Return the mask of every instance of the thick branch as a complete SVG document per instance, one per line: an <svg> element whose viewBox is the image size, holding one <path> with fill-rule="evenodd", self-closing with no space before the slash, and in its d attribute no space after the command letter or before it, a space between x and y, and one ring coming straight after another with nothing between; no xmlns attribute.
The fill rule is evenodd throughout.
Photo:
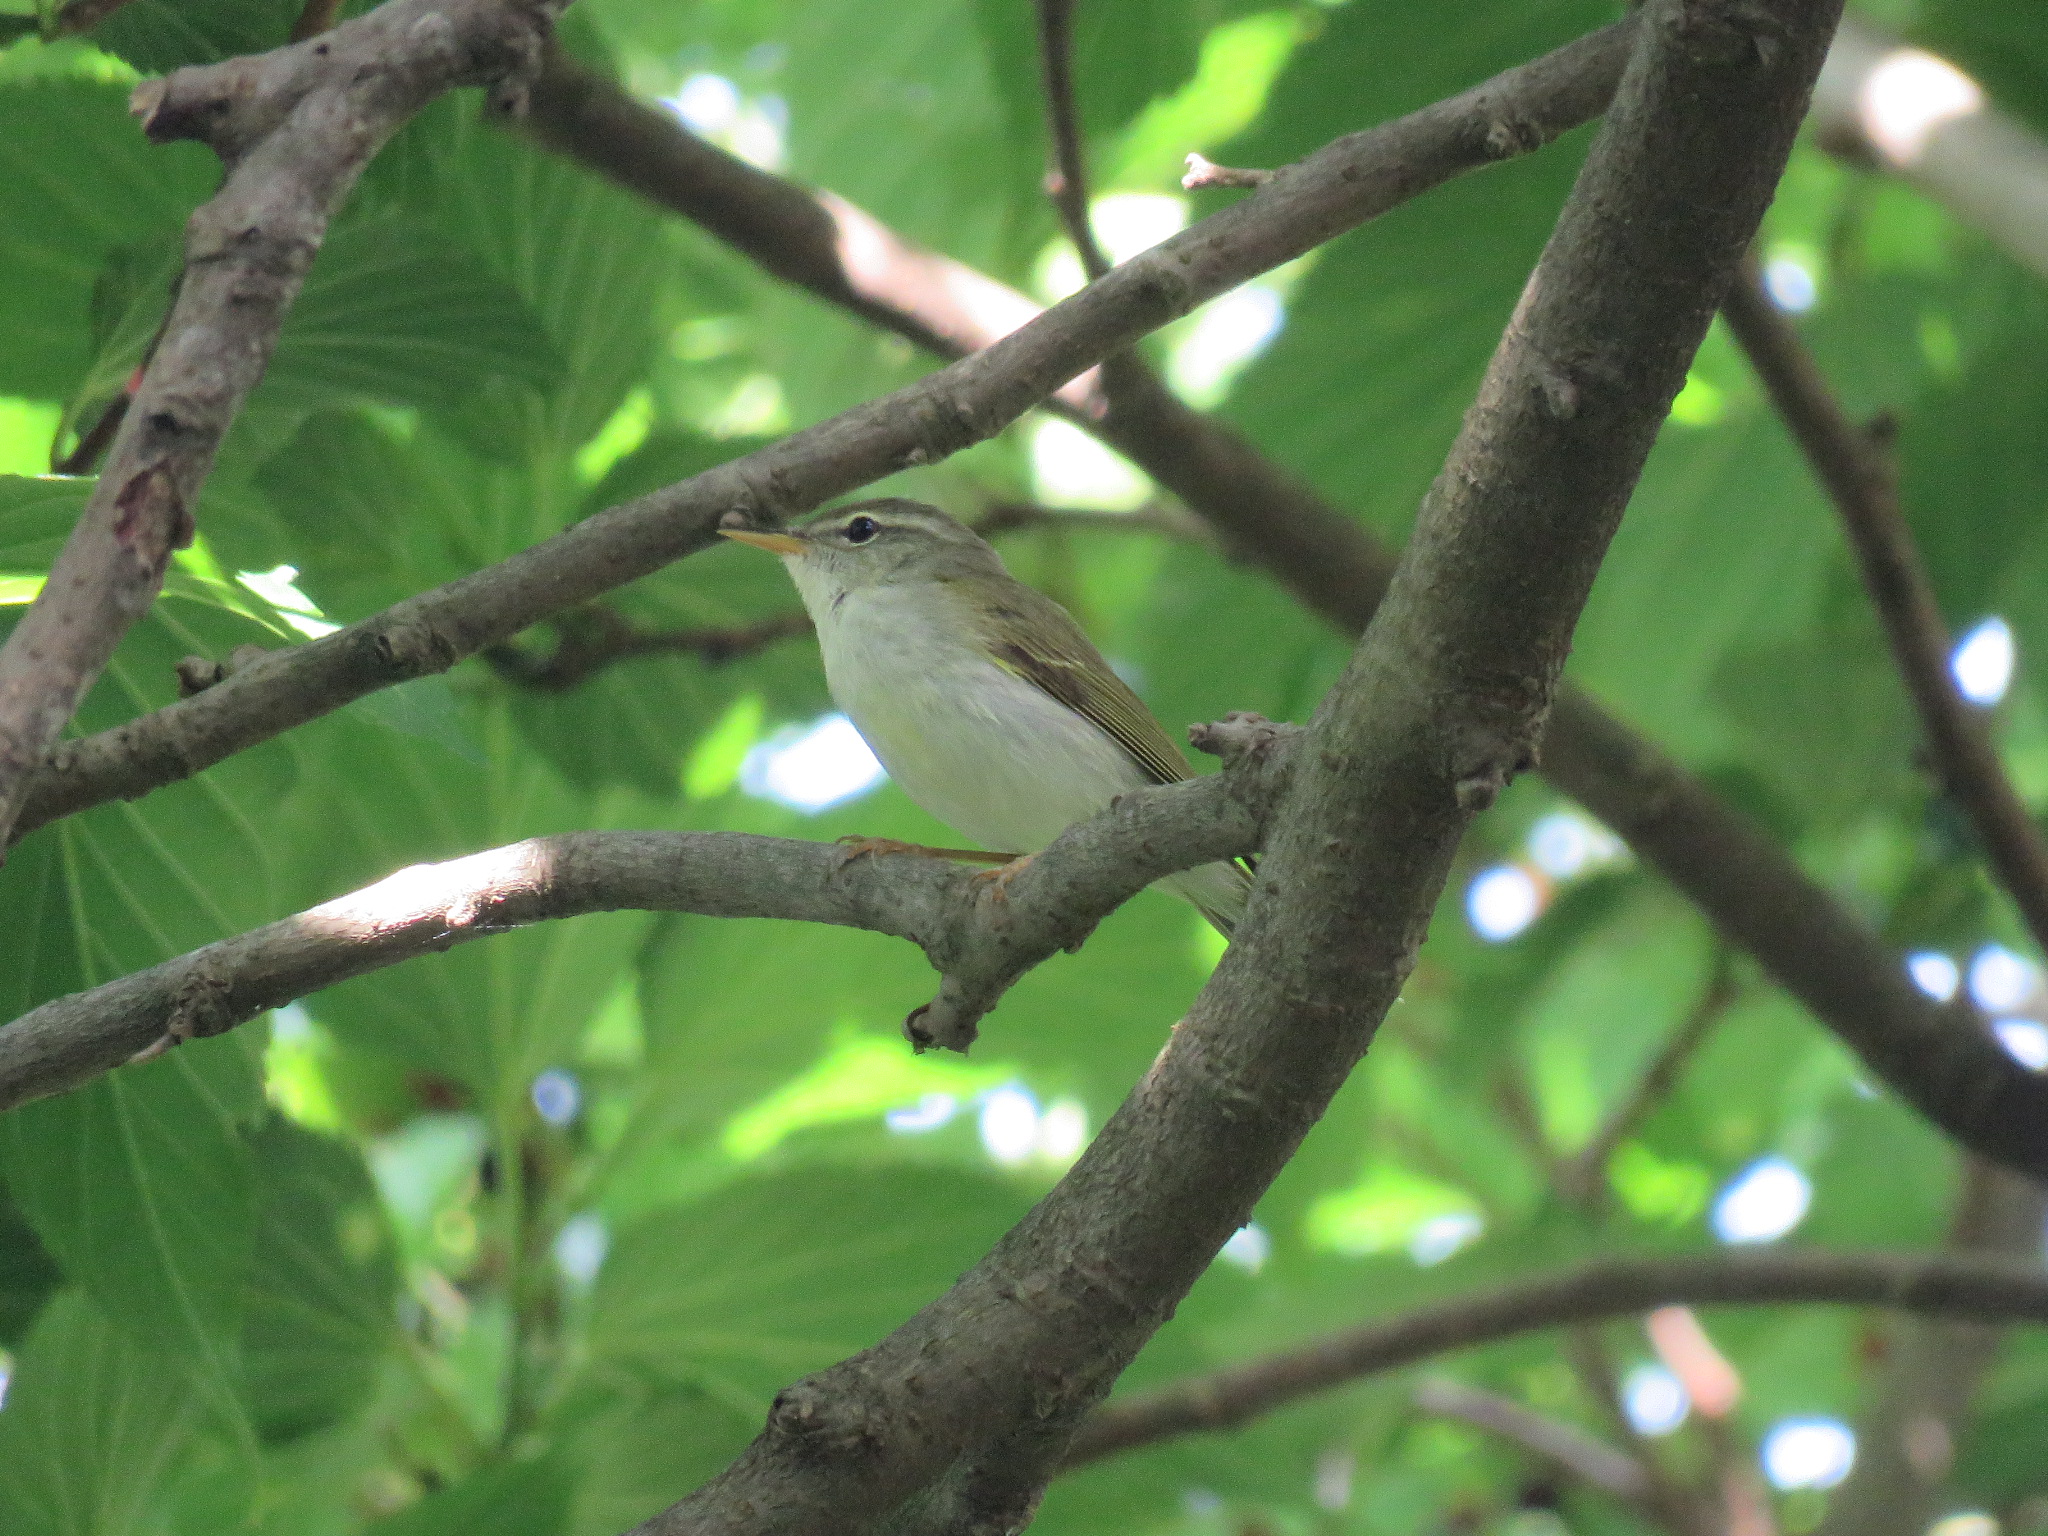
<svg viewBox="0 0 2048 1536"><path fill-rule="evenodd" d="M1908 983L1896 956L1755 823L1582 692L1567 686L1552 713L1541 756L1548 777L1607 823L1899 1093L1955 1139L1994 1161L2048 1175L2048 1085L2013 1062L1974 1016L1940 1010ZM959 264L907 244L830 194L814 194L727 156L557 54L536 90L532 127L548 143L709 229L772 272L946 357L990 344L1032 308L1026 298ZM1091 395L1075 419L1142 467L1214 528L1232 556L1267 570L1311 611L1348 633L1364 627L1386 589L1394 558L1356 523L1221 422L1191 410L1144 369L1119 369L1113 396ZM1606 33L1612 53L1588 57L1574 91L1547 104L1548 122L1603 109L1619 69L1620 37Z"/></svg>
<svg viewBox="0 0 2048 1536"><path fill-rule="evenodd" d="M1439 1355L1545 1329L1635 1315L1666 1305L1780 1305L1806 1303L1877 1306L1948 1319L2048 1324L2048 1271L2029 1263L1952 1255L1886 1255L1766 1250L1598 1260L1584 1266L1329 1335L1297 1348L1105 1406L1090 1418L1071 1449L1069 1468L1181 1434L1227 1430L1301 1398Z"/></svg>
<svg viewBox="0 0 2048 1536"><path fill-rule="evenodd" d="M412 114L451 86L512 80L531 71L559 0L395 0L321 40L143 82L132 104L152 140L201 139L217 151L229 172L220 192L194 212L187 225L185 269L171 313L114 438L108 463L47 581L0 651L0 844L4 844L43 757L129 626L153 603L172 553L193 537L192 511L220 441L263 369L331 217L378 146Z"/></svg>
<svg viewBox="0 0 2048 1536"><path fill-rule="evenodd" d="M434 865L412 866L358 892L90 990L51 1001L0 1029L0 1109L74 1087L144 1052L218 1033L341 980L543 920L614 910L686 911L718 916L768 916L865 928L918 942L942 977L938 995L905 1023L914 1040L966 1048L978 1022L1022 973L1057 951L1077 948L1103 916L1162 875L1256 850L1262 818L1286 776L1292 730L1247 715L1196 732L1202 746L1226 758L1220 775L1128 794L1107 810L1072 828L1008 882L1000 901L962 867L941 858L852 854L831 845L734 833L591 832L536 839Z"/></svg>
<svg viewBox="0 0 2048 1536"><path fill-rule="evenodd" d="M2048 277L2048 143L2032 130L1988 104L1978 86L1948 61L1903 45L1869 23L1853 17L1845 20L1817 87L1813 107L1814 125L1823 144L1848 158L1885 168L1985 233L2023 264Z"/></svg>
<svg viewBox="0 0 2048 1536"><path fill-rule="evenodd" d="M1927 739L1930 763L1941 787L1966 814L1999 881L2011 896L2041 952L2048 953L2048 844L2000 763L1986 713L1963 700L1950 668L1951 638L1900 501L1884 429L1860 429L1850 422L1792 323L1773 306L1752 259L1723 305L1727 321L1836 508Z"/></svg>
<svg viewBox="0 0 2048 1536"><path fill-rule="evenodd" d="M1835 15L1827 0L1772 9L1703 0L1653 0L1615 105L1435 490L1386 604L1297 750L1246 917L1217 971L1150 1071L1058 1187L960 1283L879 1345L780 1394L762 1437L721 1477L642 1528L649 1533L861 1531L903 1510L902 1530L1006 1530L1025 1522L1074 1425L1210 1262L1344 1081L1404 981L1463 828L1529 755L1587 588L1654 435L1778 175ZM1299 169L1286 172L1239 207L1288 189ZM1099 293L1132 269L1125 265L1086 290Z"/></svg>
<svg viewBox="0 0 2048 1536"><path fill-rule="evenodd" d="M1332 143L1231 208L1210 216L1042 315L990 281L960 282L959 269L935 257L901 264L901 242L856 210L830 203L769 177L788 196L757 203L759 173L685 136L699 157L687 165L630 158L635 147L674 148L680 129L556 56L533 90L542 132L555 144L617 133L627 146L620 180L651 193L701 173L722 234L745 241L779 272L824 284L862 313L882 313L898 284L939 287L950 303L919 338L960 351L947 336L971 331L974 346L988 339L992 313L1008 313L998 341L926 379L698 477L599 514L520 554L244 670L212 690L110 731L50 750L16 832L114 798L135 798L382 687L446 668L554 613L583 603L712 543L719 517L736 508L769 523L908 465L930 462L1001 430L1068 380L1203 301L1467 169L1534 148L1600 110L1630 31L1609 28L1420 112ZM874 295L851 285L861 272L885 274Z"/></svg>

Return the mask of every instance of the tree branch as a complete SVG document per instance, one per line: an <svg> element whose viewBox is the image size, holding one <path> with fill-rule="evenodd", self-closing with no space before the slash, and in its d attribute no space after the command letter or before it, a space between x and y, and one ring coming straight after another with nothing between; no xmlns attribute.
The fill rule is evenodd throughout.
<svg viewBox="0 0 2048 1536"><path fill-rule="evenodd" d="M545 692L569 691L610 665L629 659L654 655L695 655L709 665L723 665L789 638L811 633L810 617L802 611L775 615L743 625L649 631L639 629L611 609L596 606L556 616L558 635L554 647L540 656L509 643L487 647L482 655L502 677L521 686Z"/></svg>
<svg viewBox="0 0 2048 1536"><path fill-rule="evenodd" d="M1142 1082L1052 1193L955 1287L878 1345L781 1393L760 1438L725 1473L641 1531L859 1532L900 1513L899 1531L1010 1530L1024 1523L1076 1424L1238 1227L1348 1074L1403 984L1463 828L1530 755L1585 593L1661 420L1780 171L1835 16L1830 0L1759 9L1726 0L1651 0L1621 90L1435 489L1384 607L1297 749L1245 919L1210 982ZM1296 181L1297 166L1238 206L1249 207ZM1084 291L1099 294L1138 264L1130 263Z"/></svg>
<svg viewBox="0 0 2048 1536"><path fill-rule="evenodd" d="M2016 1064L1967 1008L1940 1010L1910 984L1896 956L1752 820L1580 691L1567 685L1552 712L1541 755L1546 776L1610 826L1897 1092L1949 1135L1994 1161L2048 1175L2048 1084ZM947 357L990 344L1032 310L1028 299L959 264L909 245L830 193L815 194L723 154L557 52L536 89L531 128L544 142L705 227L776 275ZM1349 634L1366 625L1385 591L1394 560L1361 526L1220 421L1195 413L1144 369L1122 368L1109 399L1096 391L1073 416L1209 523L1232 556L1267 570L1309 610ZM1588 39L1575 94L1550 100L1544 122L1605 109L1627 36L1612 29Z"/></svg>
<svg viewBox="0 0 2048 1536"><path fill-rule="evenodd" d="M1724 316L1837 511L1926 737L1936 781L1968 818L2001 885L2013 899L2040 951L2048 954L2048 844L2005 772L1983 711L1963 700L1949 667L1952 641L1899 499L1887 445L1889 426L1861 430L1850 422L1795 328L1772 304L1752 257L1723 305Z"/></svg>
<svg viewBox="0 0 2048 1536"><path fill-rule="evenodd" d="M1052 163L1046 181L1047 191L1090 282L1102 277L1111 267L1094 235L1091 223L1084 151L1072 67L1072 18L1076 0L1036 0L1041 65Z"/></svg>
<svg viewBox="0 0 2048 1536"><path fill-rule="evenodd" d="M1205 300L1465 170L1531 149L1595 114L1605 102L1632 28L1622 23L1389 124L1335 141L1234 206L1203 220L1037 318L1029 302L923 252L901 262L902 244L859 211L766 177L776 195L761 203L759 173L710 148L554 53L533 90L537 132L557 146L618 141L623 184L654 194L701 174L712 225L787 276L823 284L861 313L882 315L899 288L938 287L946 298L917 338L955 352L989 339L994 314L1009 316L995 342L922 381L685 482L596 515L505 561L402 602L333 634L275 654L201 695L89 738L53 746L33 782L15 834L113 798L134 798L379 689L446 668L538 622L710 545L719 518L736 507L770 523L910 464L930 462L999 431L1068 380ZM688 150L683 164L640 150ZM871 293L855 286L862 273L877 278Z"/></svg>
<svg viewBox="0 0 2048 1536"><path fill-rule="evenodd" d="M1879 166L1954 212L2037 273L2048 276L2048 143L2031 129L1987 103L1979 86L1948 61L1902 44L1866 21L1851 16L1844 23L1815 92L1812 121L1822 144L1857 163Z"/></svg>
<svg viewBox="0 0 2048 1536"><path fill-rule="evenodd" d="M1293 1349L1106 1405L1090 1418L1072 1445L1067 1470L1181 1434L1226 1430L1313 1394L1455 1350L1487 1344L1535 1331L1633 1315L1667 1305L1781 1305L1811 1303L1884 1307L1913 1314L1974 1321L2048 1323L2048 1272L2034 1263L1951 1254L1905 1255L1762 1250L1595 1260L1585 1265L1328 1335Z"/></svg>
<svg viewBox="0 0 2048 1536"><path fill-rule="evenodd" d="M33 1098L68 1090L135 1057L230 1028L342 980L536 922L612 910L686 911L716 916L769 916L866 928L917 942L942 976L938 995L905 1021L912 1042L965 1050L979 1021L1022 974L1056 951L1077 949L1104 915L1164 874L1256 850L1263 818L1285 780L1295 731L1250 715L1194 731L1199 745L1224 757L1222 774L1126 794L1107 810L1071 828L1008 882L999 900L964 868L942 858L854 854L832 845L735 833L587 832L531 840L441 863L409 867L363 890L95 988L48 1002L0 1029L0 1112Z"/></svg>
<svg viewBox="0 0 2048 1536"><path fill-rule="evenodd" d="M419 108L452 86L496 82L516 95L561 0L393 0L321 40L145 81L135 90L132 107L152 140L197 139L215 149L228 171L221 190L187 221L185 271L161 338L115 434L109 460L81 517L35 600L0 649L0 846L4 843L42 758L127 629L153 603L172 553L193 537L192 510L223 435L265 366L332 214L382 142Z"/></svg>

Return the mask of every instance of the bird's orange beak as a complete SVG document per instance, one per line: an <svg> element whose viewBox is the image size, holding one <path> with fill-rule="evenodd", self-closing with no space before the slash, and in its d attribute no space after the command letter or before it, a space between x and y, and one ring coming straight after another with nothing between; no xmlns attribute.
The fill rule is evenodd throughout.
<svg viewBox="0 0 2048 1536"><path fill-rule="evenodd" d="M793 555L802 553L806 547L804 540L786 533L748 529L721 528L717 531L725 537L782 555Z"/></svg>

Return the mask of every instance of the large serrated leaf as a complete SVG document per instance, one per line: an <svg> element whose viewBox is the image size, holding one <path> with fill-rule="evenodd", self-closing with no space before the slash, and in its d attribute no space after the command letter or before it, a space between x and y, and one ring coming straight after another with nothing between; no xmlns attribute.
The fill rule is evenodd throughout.
<svg viewBox="0 0 2048 1536"><path fill-rule="evenodd" d="M875 1342L940 1292L1026 1210L1026 1199L998 1181L958 1173L879 1168L868 1170L815 1169L744 1181L690 1205L650 1216L621 1235L599 1279L589 1331L594 1367L701 1386L761 1411L787 1382Z"/></svg>
<svg viewBox="0 0 2048 1536"><path fill-rule="evenodd" d="M194 144L152 146L127 114L127 91L120 86L78 79L20 81L0 87L0 203L0 330L0 393L61 400L73 391L90 358L89 326L94 286L111 252L178 228L188 211L210 191L218 171L211 154Z"/></svg>
<svg viewBox="0 0 2048 1536"><path fill-rule="evenodd" d="M0 1415L0 1527L11 1536L144 1536L158 1529L153 1505L174 1471L176 1456L197 1422L196 1399L175 1373L166 1371L123 1329L114 1327L83 1295L72 1291L56 1298L45 1310L22 1350L8 1384L6 1412Z"/></svg>
<svg viewBox="0 0 2048 1536"><path fill-rule="evenodd" d="M514 381L545 392L563 379L563 359L525 298L421 219L386 215L348 222L330 233L285 324L264 384L272 402L312 407L356 396L396 405L447 406L465 400L493 380Z"/></svg>
<svg viewBox="0 0 2048 1536"><path fill-rule="evenodd" d="M386 1351L395 1341L397 1273L392 1239L362 1155L353 1147L274 1117L250 1143L263 1177L242 1337L252 1418L268 1440L293 1439L335 1422L363 1406L375 1390Z"/></svg>
<svg viewBox="0 0 2048 1536"><path fill-rule="evenodd" d="M649 920L643 913L613 913L545 923L370 974L317 995L312 1011L351 1043L463 1084L482 1106L495 1109L519 1102L533 1073L566 1058L577 1036L636 952ZM302 862L288 874L295 907L313 905L417 863L469 854L535 836L605 824L608 808L571 791L543 765L506 751L510 726L493 711L484 711L479 735L488 760L469 762L446 747L350 711L313 726L305 738L318 766L307 773L285 813L320 820L328 835L299 843Z"/></svg>
<svg viewBox="0 0 2048 1536"><path fill-rule="evenodd" d="M0 1121L0 1161L15 1199L63 1270L136 1342L194 1379L217 1409L233 1403L241 1374L236 1343L252 1226L254 1170L235 1120L255 1088L252 1066L234 1039L191 1046L164 1060L100 1079L70 1094L20 1107Z"/></svg>
<svg viewBox="0 0 2048 1536"><path fill-rule="evenodd" d="M91 34L94 43L146 73L165 73L186 65L210 63L238 55L265 52L286 42L301 9L300 0L208 0L184 5L175 0L131 0L107 17Z"/></svg>

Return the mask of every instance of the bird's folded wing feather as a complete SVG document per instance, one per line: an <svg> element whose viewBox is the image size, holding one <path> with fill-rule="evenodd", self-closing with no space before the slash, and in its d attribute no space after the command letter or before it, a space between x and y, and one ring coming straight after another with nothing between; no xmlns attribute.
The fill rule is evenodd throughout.
<svg viewBox="0 0 2048 1536"><path fill-rule="evenodd" d="M987 649L1000 665L1094 723L1115 740L1154 783L1172 783L1191 777L1184 757L1142 701L1116 675L1066 611L1031 588L1021 587L1016 594L1005 594L995 608L976 614ZM1020 632L1032 634L1033 644L1028 648L1013 639Z"/></svg>

